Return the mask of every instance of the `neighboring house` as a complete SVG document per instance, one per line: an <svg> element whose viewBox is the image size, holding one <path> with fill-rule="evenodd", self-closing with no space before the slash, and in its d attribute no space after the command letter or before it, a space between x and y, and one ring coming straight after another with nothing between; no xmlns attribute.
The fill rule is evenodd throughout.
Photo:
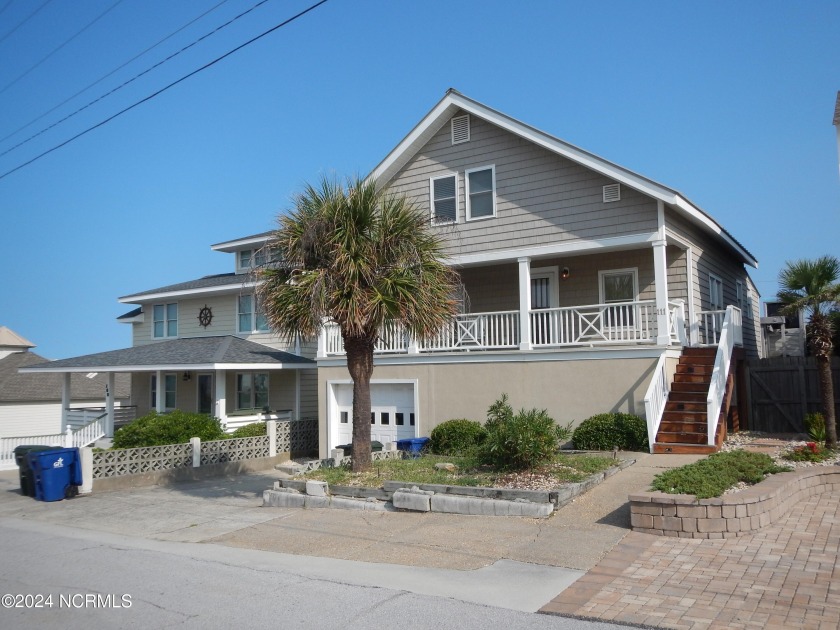
<svg viewBox="0 0 840 630"><path fill-rule="evenodd" d="M765 302L766 316L761 318L765 350L764 358L785 357L805 357L806 329L802 324L805 320L804 311L794 316L782 315L781 311L784 306L783 302Z"/></svg>
<svg viewBox="0 0 840 630"><path fill-rule="evenodd" d="M62 405L63 379L60 374L40 374L20 373L18 369L43 363L48 360L30 351L35 345L3 326L0 330L0 437L52 435L64 432L68 423L63 408L82 409L88 408L104 409L105 404L107 379L103 374L94 373L74 374L71 379L72 396ZM114 387L115 405L125 405L129 404L130 390L128 375L115 380Z"/></svg>
<svg viewBox="0 0 840 630"><path fill-rule="evenodd" d="M163 413L174 409L211 414L220 418L229 431L248 423L269 418L314 417L317 412L316 369L314 344L302 344L297 340L284 340L269 332L254 298L253 268L262 263L262 252L257 251L269 236L265 234L213 245L214 250L231 254L232 271L119 297L120 302L139 306L117 319L132 327L133 347L27 367L28 372L131 374L131 396L139 417L153 410Z"/></svg>
<svg viewBox="0 0 840 630"><path fill-rule="evenodd" d="M690 443L713 449L733 396L733 379L740 356L762 356L758 293L744 267L758 264L752 255L715 220L676 191L569 144L451 90L372 173L379 183L410 196L445 240L452 264L459 270L465 289L459 315L432 340L413 341L396 324L385 325L377 350L372 385L372 437L383 442L429 434L436 425L451 418L483 419L487 408L504 392L515 407L545 408L559 423L578 422L596 413L621 410L648 417L651 449L675 451ZM132 373L132 401L141 408L200 410L216 414L230 426L263 417L262 407L296 417L319 417L321 455L352 439L352 388L338 328L326 323L315 345L270 335L255 300L252 268L263 263L269 232L214 245L214 250L235 255L235 271L125 296L119 301L139 306L119 319L133 327L133 347L29 368L33 371ZM674 381L673 389L687 392L684 400L667 400ZM690 435L676 425L696 424ZM710 348L688 352L688 345Z"/></svg>

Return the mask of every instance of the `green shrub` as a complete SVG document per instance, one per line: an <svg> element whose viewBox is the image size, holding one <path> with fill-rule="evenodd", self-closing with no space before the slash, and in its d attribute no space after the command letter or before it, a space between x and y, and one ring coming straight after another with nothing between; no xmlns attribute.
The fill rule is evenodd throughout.
<svg viewBox="0 0 840 630"><path fill-rule="evenodd" d="M557 451L557 426L546 410L520 410L516 415L509 404L507 394L503 394L489 409L486 424L487 436L478 449L478 457L481 462L500 470L520 470L534 468L551 460Z"/></svg>
<svg viewBox="0 0 840 630"><path fill-rule="evenodd" d="M160 415L154 411L117 430L114 435L113 448L129 448L184 443L195 437L205 440L217 440L227 437L218 419L205 414L189 413L177 409L169 413Z"/></svg>
<svg viewBox="0 0 840 630"><path fill-rule="evenodd" d="M471 451L486 438L487 431L479 422L466 419L453 419L442 423L434 428L430 435L430 448L432 453L443 455L460 455Z"/></svg>
<svg viewBox="0 0 840 630"><path fill-rule="evenodd" d="M720 497L724 491L740 482L754 484L762 481L766 475L790 470L786 468L777 466L769 455L739 450L716 453L703 460L678 468L667 471L656 476L651 484L653 490L669 493L694 495L698 498Z"/></svg>
<svg viewBox="0 0 840 630"><path fill-rule="evenodd" d="M634 415L622 413L606 413L593 416L583 421L574 431L572 437L575 448L586 450L611 450L616 447L623 450L640 451L645 451L649 448L646 423L644 419Z"/></svg>
<svg viewBox="0 0 840 630"><path fill-rule="evenodd" d="M805 416L804 421L806 430L811 440L820 443L824 443L826 438L826 425L824 417L821 413L810 413Z"/></svg>
<svg viewBox="0 0 840 630"><path fill-rule="evenodd" d="M233 431L228 437L234 438L257 437L267 435L267 426L265 422L254 422L240 427Z"/></svg>
<svg viewBox="0 0 840 630"><path fill-rule="evenodd" d="M823 447L817 442L810 442L805 445L798 447L783 455L784 459L791 461L801 462L805 461L812 462L822 462L834 456L833 452Z"/></svg>

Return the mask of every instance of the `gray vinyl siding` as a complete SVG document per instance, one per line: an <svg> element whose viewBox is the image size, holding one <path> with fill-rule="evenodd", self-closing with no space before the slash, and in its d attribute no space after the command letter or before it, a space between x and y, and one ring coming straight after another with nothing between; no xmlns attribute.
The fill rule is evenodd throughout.
<svg viewBox="0 0 840 630"><path fill-rule="evenodd" d="M709 278L711 274L720 278L723 282L724 305L733 305L740 306L737 301L736 282L739 281L755 290L742 262L738 259L737 255L702 229L676 214L671 210L666 210L666 228L691 244L694 270L694 280L692 292L696 312L710 309ZM744 347L748 357L759 357L760 327L756 322L755 303L759 300L755 291L753 314L752 318L744 314L743 337Z"/></svg>
<svg viewBox="0 0 840 630"><path fill-rule="evenodd" d="M317 370L300 370L301 397L300 418L316 418L318 414L318 379Z"/></svg>
<svg viewBox="0 0 840 630"><path fill-rule="evenodd" d="M621 201L609 203L602 202L602 187L614 181L531 143L475 116L471 116L471 141L456 145L451 145L449 121L445 124L390 182L391 189L408 195L425 212L431 214L430 197L430 178L450 173L458 173L458 222L454 225L434 227L447 239L449 252L462 254L537 245L606 238L624 235L654 232L657 228L656 201L625 186L621 186ZM495 167L496 195L496 217L466 222L465 170L491 165Z"/></svg>

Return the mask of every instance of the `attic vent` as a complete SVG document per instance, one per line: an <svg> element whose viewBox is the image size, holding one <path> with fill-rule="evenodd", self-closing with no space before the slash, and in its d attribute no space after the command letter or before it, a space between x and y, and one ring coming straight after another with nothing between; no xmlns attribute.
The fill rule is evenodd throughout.
<svg viewBox="0 0 840 630"><path fill-rule="evenodd" d="M469 115L462 115L464 116L453 117L451 121L451 127L452 145L470 141L470 124Z"/></svg>
<svg viewBox="0 0 840 630"><path fill-rule="evenodd" d="M605 203L619 201L621 197L620 192L620 184L616 183L616 184L607 185L603 187L603 202Z"/></svg>

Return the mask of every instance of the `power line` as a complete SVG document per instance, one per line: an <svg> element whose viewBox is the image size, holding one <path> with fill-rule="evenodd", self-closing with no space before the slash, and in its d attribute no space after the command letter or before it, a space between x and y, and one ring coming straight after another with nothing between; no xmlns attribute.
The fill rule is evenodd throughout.
<svg viewBox="0 0 840 630"><path fill-rule="evenodd" d="M291 23L329 1L327 0L320 0L297 14L278 24L193 71L172 82L159 90L123 109L118 112L57 145L45 151L33 158L0 175L0 180L74 141L92 131L104 125L144 103L151 100L164 92L221 61L226 58L277 30Z"/></svg>
<svg viewBox="0 0 840 630"><path fill-rule="evenodd" d="M106 79L112 75L190 26L222 5L230 0L222 0L215 5L160 40L134 56L109 72L67 98L53 107L10 133L1 139L1 143L40 120L78 96ZM9 0L10 3L14 0Z"/></svg>
<svg viewBox="0 0 840 630"><path fill-rule="evenodd" d="M117 6L123 2L123 0L117 0L117 1L69 38L24 72L0 90L0 94L2 94L42 64L56 53L97 22L103 17Z"/></svg>
<svg viewBox="0 0 840 630"><path fill-rule="evenodd" d="M45 0L45 2L41 5L21 22L16 26L8 32L0 39L0 44L4 41L39 12L48 4L53 0ZM8 3L4 9L8 7Z"/></svg>
<svg viewBox="0 0 840 630"><path fill-rule="evenodd" d="M43 134L118 91L171 60L189 49L235 22L270 0L260 0L259 2L201 37L126 81L90 102L11 147L0 153L0 157L4 156ZM8 139L15 132L2 139Z"/></svg>

